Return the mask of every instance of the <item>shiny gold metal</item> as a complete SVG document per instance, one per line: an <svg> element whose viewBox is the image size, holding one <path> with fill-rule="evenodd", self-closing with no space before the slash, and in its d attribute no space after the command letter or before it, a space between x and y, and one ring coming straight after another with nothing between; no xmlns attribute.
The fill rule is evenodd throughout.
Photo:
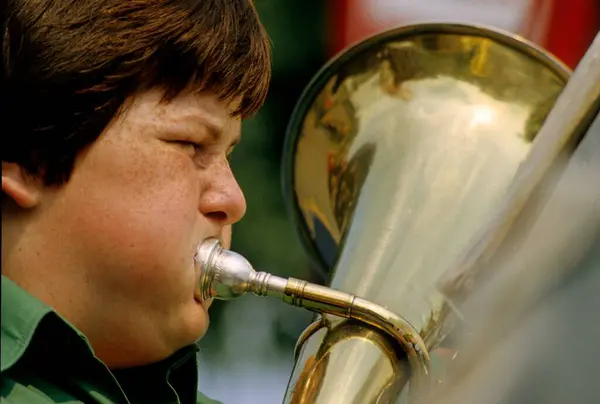
<svg viewBox="0 0 600 404"><path fill-rule="evenodd" d="M587 132L593 120L597 117L600 106L600 35L599 33L553 106L537 136L536 141L527 158L518 168L492 220L489 220L474 243L465 249L459 258L437 283L446 296L457 303L470 294L490 273L492 257L498 256L501 250L507 248L507 244L514 245L518 232L524 232L534 221L526 219L540 214L533 213L539 209L538 203L541 197L535 195L544 181L556 176L555 167L560 166L561 170Z"/></svg>
<svg viewBox="0 0 600 404"><path fill-rule="evenodd" d="M367 378L364 383L347 387L355 389L349 394L354 398L353 402L373 402L373 398L377 397L376 402L386 402L393 401L400 394L405 381L410 377L410 368L402 361L394 359L403 356L402 352L398 352L398 347L375 328L371 329L358 322L346 321L327 327L322 327L316 330L308 345L303 344L296 361L295 373L291 377L296 381L295 388L289 391L286 398L289 403L312 403L318 400L323 401L336 402L340 401L339 391L327 380L332 377L336 378L338 375L330 373L331 365L338 366L345 364L347 368L346 375L357 371L366 374ZM386 360L371 362L368 367L357 369L353 367L352 358L346 355L347 349L359 347L363 351L375 357L384 351Z"/></svg>
<svg viewBox="0 0 600 404"><path fill-rule="evenodd" d="M248 261L239 254L222 248L219 241L213 238L204 241L199 247L195 259L196 264L200 270L200 277L198 295L199 299L217 298L225 300L242 296L248 292L258 295L278 298L286 303L322 314L327 314L356 321L364 327L371 326L383 335L394 342L393 349L383 350L388 354L389 364L392 368L401 366L397 358L407 358L411 368L411 392L416 399L418 392L428 391L429 356L424 343L416 330L402 318L386 308L348 293L293 278L281 278L265 272L256 272ZM301 385L311 387L316 381L311 374L318 369L323 370L323 355L317 355L315 364L304 370ZM408 379L396 377L401 372L395 371L389 375L396 380L387 381L385 392L377 388L379 395L384 394L388 396L391 391L398 391ZM349 332L339 331L346 329L346 325L328 327L334 330L332 334L327 336L326 341L348 339ZM305 391L295 389L300 393L291 393L290 402L306 403ZM331 349L322 349L325 356L334 354ZM317 331L319 327L312 326L310 330ZM338 395L335 390L329 394ZM382 342L377 346L386 347ZM364 342L364 337L357 339ZM336 346L336 353L341 347ZM371 391L369 386L363 386ZM365 330L361 328L358 333ZM402 372L403 376L408 372ZM336 336L341 334L342 338Z"/></svg>
<svg viewBox="0 0 600 404"><path fill-rule="evenodd" d="M537 366L539 352L529 344L521 345L524 339L536 334L538 346L549 346L560 338L554 328L569 329L569 335L574 328L563 323L570 316L576 317L573 309L551 310L547 305L556 297L552 291L568 289L581 276L597 249L600 232L600 34L599 32L561 93L539 132L527 158L518 169L506 194L491 220L483 226L480 234L438 281L439 288L451 303L465 314L470 328L478 331L461 337L461 360L455 364L444 385L434 390L425 402L451 404L477 401L482 404L496 402L498 396L509 396L511 390L530 391L526 395L536 395L531 391L542 390L551 395L552 387L531 386L526 371ZM585 396L593 387L580 382L588 370L583 365L568 372L570 381L565 380L566 373L538 374L539 380L556 380L565 390L574 387ZM597 340L578 332L577 345L584 353L596 349ZM552 310L555 315L547 323L552 330L551 336L544 335L540 312ZM565 356L575 363L577 355L569 349ZM573 294L568 300L577 301L578 297ZM551 364L560 367L560 361ZM596 270L600 261L596 260Z"/></svg>
<svg viewBox="0 0 600 404"><path fill-rule="evenodd" d="M500 208L520 165L530 158L532 143L569 78L570 71L552 56L519 37L485 27L460 24L431 23L408 26L378 34L342 52L320 71L305 90L291 119L286 141L283 184L290 209L308 253L330 278L327 287L250 271L248 261L209 242L199 248L197 263L202 266L201 292L207 297L232 298L249 291L260 295L275 296L286 302L321 313L297 344L295 367L284 399L286 403L332 404L395 403L409 395L416 400L422 390L444 379L445 365L458 355L452 344L452 332L463 316L454 304L472 290L466 286L454 291L450 299L438 282L472 246Z"/></svg>
<svg viewBox="0 0 600 404"><path fill-rule="evenodd" d="M431 356L431 383L443 379L445 365L455 357L450 332L462 315L439 289L438 278L452 267L498 208L520 164L527 159L532 142L567 81L570 71L549 54L521 38L494 29L470 25L434 23L408 26L381 33L344 51L320 71L306 89L295 110L287 133L283 184L288 203L307 250L323 271L332 274L327 285L390 308L419 331ZM336 397L315 396L314 403L384 402L375 396L358 400L354 392L368 382L368 364L390 361L385 352L367 352L355 343L344 347L345 364L329 363L323 373L329 376L320 388L338 391ZM321 321L337 325L341 320L326 313ZM287 391L298 391L294 372ZM314 342L305 355L315 354L321 346Z"/></svg>

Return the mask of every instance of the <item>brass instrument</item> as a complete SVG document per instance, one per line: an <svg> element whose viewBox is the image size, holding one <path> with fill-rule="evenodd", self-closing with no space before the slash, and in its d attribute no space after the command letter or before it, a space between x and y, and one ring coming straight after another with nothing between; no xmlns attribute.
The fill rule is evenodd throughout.
<svg viewBox="0 0 600 404"><path fill-rule="evenodd" d="M412 402L423 400L441 382L457 354L452 335L464 319L459 306L490 274L486 264L509 237L537 186L544 182L558 156L570 153L582 138L593 117L599 112L600 76L582 86L582 77L568 81L571 72L555 58L522 38L490 28L462 24L432 23L407 26L380 33L342 52L317 74L301 97L289 125L284 162L284 189L294 219L309 255L331 275L328 287L254 271L244 257L221 248L215 239L200 245L196 259L202 273L199 294L228 300L248 292L276 298L319 314L298 340L295 354L296 364L284 399L286 403L352 404L393 403L409 398ZM580 76L591 74L583 67Z"/></svg>

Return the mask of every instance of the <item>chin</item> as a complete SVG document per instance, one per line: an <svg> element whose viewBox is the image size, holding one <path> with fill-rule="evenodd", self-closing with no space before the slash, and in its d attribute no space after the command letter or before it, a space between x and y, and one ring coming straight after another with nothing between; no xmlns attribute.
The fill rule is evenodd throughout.
<svg viewBox="0 0 600 404"><path fill-rule="evenodd" d="M197 343L206 333L209 323L209 317L207 309L202 303L196 302L193 298L184 304L170 310L169 314L163 313L156 317L151 317L149 323L142 320L143 316L137 316L141 319L131 331L121 334L109 333L99 340L92 340L91 342L98 357L110 368L115 369L142 366L164 360L183 348ZM125 329L124 324L130 325L135 322L130 320L120 324L118 328Z"/></svg>

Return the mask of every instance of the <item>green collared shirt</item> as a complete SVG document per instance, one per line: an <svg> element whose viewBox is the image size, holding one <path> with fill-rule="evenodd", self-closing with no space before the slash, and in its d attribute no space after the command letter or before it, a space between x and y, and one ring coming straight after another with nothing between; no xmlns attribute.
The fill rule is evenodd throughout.
<svg viewBox="0 0 600 404"><path fill-rule="evenodd" d="M86 337L49 307L28 293L6 277L2 275L1 330L1 386L0 395L2 403L29 404L59 403L63 404L90 403L114 404L119 403L168 404L172 403L191 404L219 404L197 392L197 346L192 346L184 348L165 361L148 366L122 371L110 371L94 354Z"/></svg>

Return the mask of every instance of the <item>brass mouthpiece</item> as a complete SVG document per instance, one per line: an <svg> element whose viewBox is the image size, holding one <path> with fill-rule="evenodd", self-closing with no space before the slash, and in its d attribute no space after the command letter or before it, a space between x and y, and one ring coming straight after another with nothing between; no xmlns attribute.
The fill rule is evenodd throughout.
<svg viewBox="0 0 600 404"><path fill-rule="evenodd" d="M257 272L247 260L239 254L221 247L220 242L216 239L208 239L199 246L195 261L201 272L199 287L202 299L213 298L227 300L242 296L249 291L260 296L269 296L278 298L286 303L322 314L324 313L352 319L371 325L393 338L407 355L411 368L411 395L428 390L429 382L429 355L424 342L416 329L402 317L382 306L349 293L291 278L278 277L265 272Z"/></svg>

